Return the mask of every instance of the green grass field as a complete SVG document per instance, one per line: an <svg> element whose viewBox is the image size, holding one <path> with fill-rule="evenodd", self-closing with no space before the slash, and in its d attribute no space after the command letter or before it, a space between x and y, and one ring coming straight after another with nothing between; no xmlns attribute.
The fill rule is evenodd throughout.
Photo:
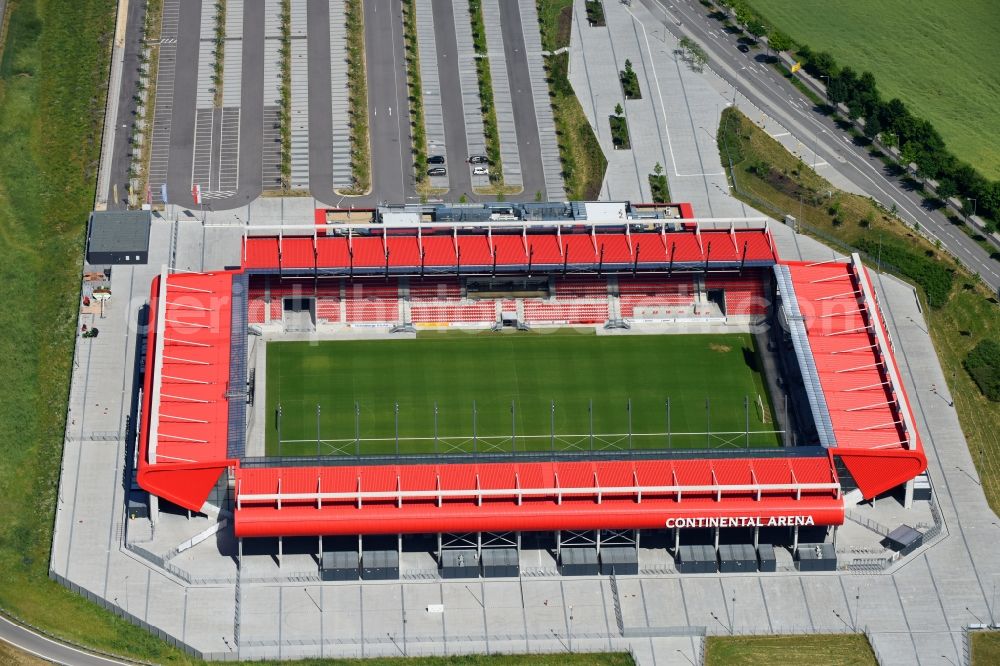
<svg viewBox="0 0 1000 666"><path fill-rule="evenodd" d="M629 398L633 448L706 448L746 446L744 396L750 396L750 447L772 447L779 443L751 335L602 336L557 332L547 334L430 334L417 339L319 342L271 342L267 349L266 439L268 455L279 455L277 408L281 405L281 455L314 455L317 451L317 403L321 454L355 454L355 401L362 454L394 453L397 402L400 446L402 453L589 449L590 441L591 400L595 449L629 448ZM666 398L670 398L670 436L668 442ZM766 414L766 423L755 401L760 394Z"/></svg>
<svg viewBox="0 0 1000 666"><path fill-rule="evenodd" d="M864 0L790 2L786 0L752 0L752 4L768 21L812 49L830 51L841 65L873 72L884 97L899 97L918 115L932 121L953 152L992 179L1000 178L1000 78L1000 49L995 45L1000 19L996 3L989 0L942 0L915 4L909 0L885 0L875 3Z"/></svg>
<svg viewBox="0 0 1000 666"><path fill-rule="evenodd" d="M706 639L706 649L704 662L706 666L756 666L762 664L796 663L829 666L875 666L878 662L865 635L786 635L782 636L711 636Z"/></svg>

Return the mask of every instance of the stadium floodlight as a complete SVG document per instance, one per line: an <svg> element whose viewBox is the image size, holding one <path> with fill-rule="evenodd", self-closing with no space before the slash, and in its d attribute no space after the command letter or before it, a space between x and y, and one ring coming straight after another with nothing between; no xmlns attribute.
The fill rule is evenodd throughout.
<svg viewBox="0 0 1000 666"><path fill-rule="evenodd" d="M627 409L628 431L628 446L630 452L632 449L632 419L631 398L628 398L627 403Z"/></svg>
<svg viewBox="0 0 1000 666"><path fill-rule="evenodd" d="M665 400L666 418L666 425L667 447L669 450L671 447L671 403L669 395Z"/></svg>
<svg viewBox="0 0 1000 666"><path fill-rule="evenodd" d="M553 453L555 449L554 436L555 406L554 400L551 400L550 423L550 445Z"/></svg>
<svg viewBox="0 0 1000 666"><path fill-rule="evenodd" d="M749 432L749 397L745 395L744 398L745 420L746 439L745 440L745 448L750 449Z"/></svg>
<svg viewBox="0 0 1000 666"><path fill-rule="evenodd" d="M589 437L590 451L593 452L594 448L594 439L593 416L593 401L591 397L588 404L589 422Z"/></svg>
<svg viewBox="0 0 1000 666"><path fill-rule="evenodd" d="M706 444L707 448L711 448L711 417L710 402L710 398L706 398L705 404L706 408Z"/></svg>
<svg viewBox="0 0 1000 666"><path fill-rule="evenodd" d="M511 403L511 450L512 454L516 453L516 413L515 402L512 398Z"/></svg>

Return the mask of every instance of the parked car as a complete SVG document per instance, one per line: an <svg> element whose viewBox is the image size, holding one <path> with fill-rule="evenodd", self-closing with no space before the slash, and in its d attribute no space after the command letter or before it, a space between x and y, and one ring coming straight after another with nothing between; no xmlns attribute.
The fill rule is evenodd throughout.
<svg viewBox="0 0 1000 666"><path fill-rule="evenodd" d="M475 166L473 169L473 175L489 175L489 170L487 166Z"/></svg>
<svg viewBox="0 0 1000 666"><path fill-rule="evenodd" d="M441 155L432 155L427 158L427 163L434 165L444 165L446 162L445 156Z"/></svg>
<svg viewBox="0 0 1000 666"><path fill-rule="evenodd" d="M740 52L744 53L748 53L750 51L750 47L746 44L739 44L737 48Z"/></svg>
<svg viewBox="0 0 1000 666"><path fill-rule="evenodd" d="M471 155L468 161L472 164L488 164L489 160L487 156L483 155Z"/></svg>
<svg viewBox="0 0 1000 666"><path fill-rule="evenodd" d="M430 176L446 176L447 172L445 167L433 167L427 170L427 174Z"/></svg>

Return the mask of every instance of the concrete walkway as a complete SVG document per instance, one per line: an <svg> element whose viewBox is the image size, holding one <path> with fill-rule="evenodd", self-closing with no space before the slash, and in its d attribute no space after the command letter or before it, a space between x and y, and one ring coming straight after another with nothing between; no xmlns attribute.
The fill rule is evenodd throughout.
<svg viewBox="0 0 1000 666"><path fill-rule="evenodd" d="M722 110L733 104L793 153L801 156L806 165L816 163L820 173L836 186L855 192L855 186L822 164L807 146L725 83L709 69L697 73L675 53L680 43L640 2L626 6L610 3L606 10L607 27L590 27L586 21L583 0L576 0L570 52L570 80L608 158L609 163L601 198L616 199L650 200L648 177L657 162L664 166L673 200L690 202L697 213L709 216L740 216L757 214L752 209L729 195L728 178L717 147L716 134ZM619 102L623 107L630 127L632 150L616 151L611 142L608 117ZM624 100L618 76L630 59L639 80L642 100Z"/></svg>

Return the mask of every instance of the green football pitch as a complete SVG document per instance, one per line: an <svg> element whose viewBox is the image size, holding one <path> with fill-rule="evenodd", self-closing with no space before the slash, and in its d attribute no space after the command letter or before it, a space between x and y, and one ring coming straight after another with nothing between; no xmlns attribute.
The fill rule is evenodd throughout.
<svg viewBox="0 0 1000 666"><path fill-rule="evenodd" d="M392 454L407 453L654 448L759 448L780 444L752 335L744 334L710 335L600 336L556 331L552 333L428 333L415 339L268 343L266 354L266 454L283 456Z"/></svg>

